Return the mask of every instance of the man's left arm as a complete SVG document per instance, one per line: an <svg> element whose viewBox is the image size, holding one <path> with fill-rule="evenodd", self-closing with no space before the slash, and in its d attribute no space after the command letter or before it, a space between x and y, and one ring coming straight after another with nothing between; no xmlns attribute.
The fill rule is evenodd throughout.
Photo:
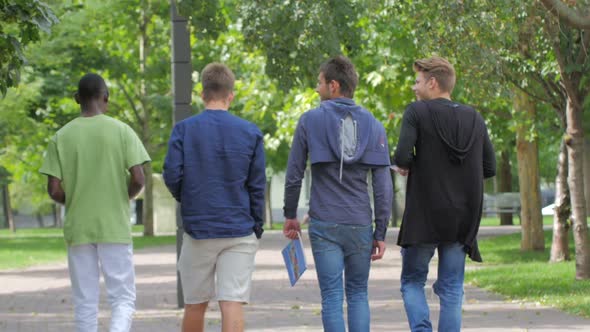
<svg viewBox="0 0 590 332"><path fill-rule="evenodd" d="M487 131L487 129L484 125L484 133L483 156L483 172L484 178L488 178L492 177L496 175L496 167L495 152Z"/></svg>
<svg viewBox="0 0 590 332"><path fill-rule="evenodd" d="M265 199L266 179L265 160L263 140L262 134L258 132L256 144L250 165L247 183L247 188L250 200L250 213L253 218L255 223L254 230L257 238L260 239L264 230L263 229L263 220Z"/></svg>
<svg viewBox="0 0 590 332"><path fill-rule="evenodd" d="M63 177L61 165L59 158L57 143L58 138L57 134L50 139L44 158L42 167L40 168L39 172L48 176L47 187L47 192L52 199L58 203L65 204L65 192L62 185L62 181Z"/></svg>
<svg viewBox="0 0 590 332"><path fill-rule="evenodd" d="M414 108L414 104L410 104L406 109L403 116L402 125L398 142L394 156L394 165L401 169L401 173L397 170L395 171L405 176L408 172L403 172L410 169L414 159L414 149L418 136L418 117Z"/></svg>
<svg viewBox="0 0 590 332"><path fill-rule="evenodd" d="M393 188L389 166L372 168L372 182L374 199L375 219L375 229L373 237L374 241L373 247L372 260L377 260L382 258L385 251L385 238L387 230L387 227L391 213L392 202L393 198Z"/></svg>
<svg viewBox="0 0 590 332"><path fill-rule="evenodd" d="M287 238L296 239L301 230L299 222L297 218L297 211L302 182L307 164L307 158L308 152L305 122L306 113L304 113L299 120L294 134L287 165L287 169L285 178L284 211L285 221L283 225L283 233Z"/></svg>
<svg viewBox="0 0 590 332"><path fill-rule="evenodd" d="M62 187L61 185L61 181L59 178L49 175L48 178L47 190L50 197L56 202L61 204L65 204L65 192Z"/></svg>
<svg viewBox="0 0 590 332"><path fill-rule="evenodd" d="M163 177L165 184L172 195L178 202L181 202L181 198L182 186L184 174L184 164L183 141L184 131L181 124L176 124L173 129L168 144L168 148L163 167Z"/></svg>

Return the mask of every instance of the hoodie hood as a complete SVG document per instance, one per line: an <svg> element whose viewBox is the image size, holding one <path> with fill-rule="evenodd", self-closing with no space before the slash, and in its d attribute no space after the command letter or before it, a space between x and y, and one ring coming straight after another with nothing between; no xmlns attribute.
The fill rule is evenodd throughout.
<svg viewBox="0 0 590 332"><path fill-rule="evenodd" d="M385 131L381 123L377 121L371 113L348 98L336 98L329 100L322 101L319 107L310 111L305 114L305 124L309 151L312 164L323 162L340 162L341 168L345 164L361 163L374 166L389 166L389 156Z"/></svg>
<svg viewBox="0 0 590 332"><path fill-rule="evenodd" d="M472 147L476 139L476 133L481 132L481 128L477 128L482 122L477 121L478 115L475 110L467 106L445 99L435 99L426 102L430 115L436 129L438 135L446 146L451 162L461 164ZM433 103L443 107L430 107Z"/></svg>
<svg viewBox="0 0 590 332"><path fill-rule="evenodd" d="M330 149L337 159L341 160L347 164L357 162L363 155L367 147L369 139L369 135L358 133L366 133L370 131L372 126L373 120L372 115L366 110L355 104L353 100L345 98L337 98L331 100L323 101L320 106L324 113L324 124L326 133L332 133L327 136Z"/></svg>

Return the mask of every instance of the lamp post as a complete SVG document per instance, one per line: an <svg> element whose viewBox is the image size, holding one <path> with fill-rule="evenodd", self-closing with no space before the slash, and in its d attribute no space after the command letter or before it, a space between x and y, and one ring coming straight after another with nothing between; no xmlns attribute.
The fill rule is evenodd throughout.
<svg viewBox="0 0 590 332"><path fill-rule="evenodd" d="M172 69L173 115L173 124L191 116L191 95L192 89L191 72L192 74L191 61L190 36L188 26L188 20L178 15L175 0L170 0L172 51L171 65ZM183 229L182 224L182 218L180 214L180 204L177 204L176 213L176 239L177 261L179 257L182 244ZM179 273L177 270L177 299L179 308L183 308L184 304L182 286Z"/></svg>

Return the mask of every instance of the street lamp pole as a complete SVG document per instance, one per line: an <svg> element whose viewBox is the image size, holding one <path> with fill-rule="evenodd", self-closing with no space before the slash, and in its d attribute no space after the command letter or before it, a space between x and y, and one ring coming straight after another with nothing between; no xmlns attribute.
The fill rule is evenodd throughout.
<svg viewBox="0 0 590 332"><path fill-rule="evenodd" d="M190 36L188 26L188 20L178 15L176 4L175 0L170 0L172 49L172 57L171 61L172 71L173 113L173 124L191 116L191 97L192 87L191 72L192 74L191 61ZM182 244L183 229L182 224L182 218L180 214L180 204L177 204L176 213L176 240L177 262L180 255ZM184 308L183 291L179 273L177 272L177 299L179 308Z"/></svg>

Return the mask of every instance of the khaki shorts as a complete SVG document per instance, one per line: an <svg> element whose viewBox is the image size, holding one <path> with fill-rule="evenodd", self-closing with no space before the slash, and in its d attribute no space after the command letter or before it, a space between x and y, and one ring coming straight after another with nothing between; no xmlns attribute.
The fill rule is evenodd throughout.
<svg viewBox="0 0 590 332"><path fill-rule="evenodd" d="M177 266L180 274L184 296L184 303L189 304L197 304L207 302L213 299L220 301L227 301L247 303L250 297L251 277L254 270L254 262L259 243L254 234L245 237L233 238L202 239L197 240L184 232L181 253Z"/></svg>

